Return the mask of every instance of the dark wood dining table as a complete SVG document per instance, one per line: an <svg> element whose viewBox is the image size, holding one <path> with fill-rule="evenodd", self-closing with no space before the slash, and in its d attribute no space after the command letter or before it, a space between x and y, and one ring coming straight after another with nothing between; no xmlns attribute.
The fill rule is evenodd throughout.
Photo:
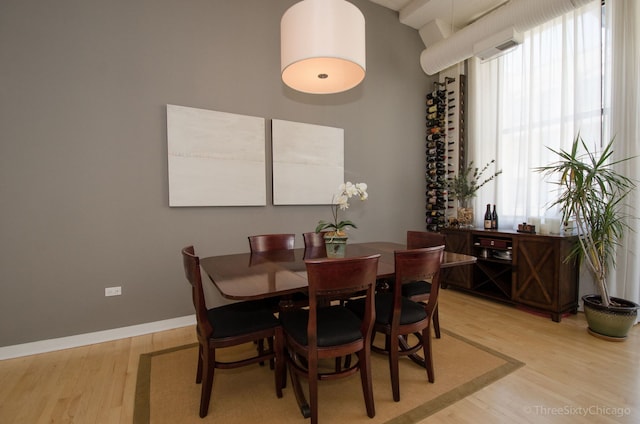
<svg viewBox="0 0 640 424"><path fill-rule="evenodd" d="M297 292L307 292L308 284L304 259L326 257L325 248L299 248L290 250L279 250L270 252L233 254L207 257L200 259L201 266L223 297L235 300L251 300L290 295ZM388 242L347 243L345 257L354 257L380 254L377 274L378 278L390 278L394 276L394 251L406 249L404 244ZM476 263L476 257L445 251L442 268Z"/></svg>
<svg viewBox="0 0 640 424"><path fill-rule="evenodd" d="M286 297L298 292L307 292L308 286L305 259L326 257L325 247L317 248L283 250L255 253L244 253L206 257L200 260L201 266L223 297L235 300L253 300L277 297ZM378 279L394 277L395 271L394 251L407 249L405 245L390 242L347 243L345 257L356 257L380 254L377 273ZM476 257L445 251L441 268L471 264L476 261ZM299 382L294 387L299 408L305 418L309 418L310 410ZM424 367L424 361L417 353L410 358Z"/></svg>

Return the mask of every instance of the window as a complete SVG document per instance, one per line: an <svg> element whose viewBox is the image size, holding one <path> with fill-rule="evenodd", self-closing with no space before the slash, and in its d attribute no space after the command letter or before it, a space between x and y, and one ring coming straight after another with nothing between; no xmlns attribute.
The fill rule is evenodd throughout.
<svg viewBox="0 0 640 424"><path fill-rule="evenodd" d="M475 204L476 210L484 210L482 204L497 203L502 229L514 228L531 217L559 217L559 211L547 209L556 196L554 185L544 180L542 175L535 172L534 168L554 162L556 156L549 148L556 150L568 148L578 133L590 145L601 145L602 135L603 86L602 47L601 3L597 1L526 32L523 44L513 51L495 60L480 64L476 58L470 61L470 155L476 164L484 164L495 158L497 169L502 169L503 174L481 189Z"/></svg>

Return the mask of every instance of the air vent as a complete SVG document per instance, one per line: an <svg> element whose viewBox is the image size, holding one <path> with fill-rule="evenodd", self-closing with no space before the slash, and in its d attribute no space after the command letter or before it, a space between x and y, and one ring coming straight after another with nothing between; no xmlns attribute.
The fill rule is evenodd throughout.
<svg viewBox="0 0 640 424"><path fill-rule="evenodd" d="M502 55L521 44L523 40L523 36L512 27L491 36L473 45L473 52L475 56L479 57L482 61L486 61Z"/></svg>
<svg viewBox="0 0 640 424"><path fill-rule="evenodd" d="M514 40L508 40L508 41L504 43L497 46L495 48L499 50L505 52L519 45L519 43Z"/></svg>

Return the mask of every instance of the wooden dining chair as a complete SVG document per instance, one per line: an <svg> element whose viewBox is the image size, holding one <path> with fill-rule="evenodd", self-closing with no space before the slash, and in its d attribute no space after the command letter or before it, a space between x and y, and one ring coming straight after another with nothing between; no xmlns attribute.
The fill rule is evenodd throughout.
<svg viewBox="0 0 640 424"><path fill-rule="evenodd" d="M199 344L196 383L202 384L199 414L201 418L207 416L212 390L214 371L217 368L223 369L236 368L256 363L275 360L275 385L277 397L281 398L284 385L285 374L283 348L283 330L278 320L270 310L262 308L262 304L250 301L235 303L209 309L206 306L202 284L199 257L195 255L194 246L188 246L182 249L183 262L185 275L192 287L192 298L196 314L196 331ZM255 356L236 360L223 362L216 359L216 350L266 339L271 341L267 350L260 349Z"/></svg>
<svg viewBox="0 0 640 424"><path fill-rule="evenodd" d="M400 401L399 378L399 356L407 356L417 363L426 368L428 381L434 382L434 372L432 355L430 330L432 318L437 304L440 283L439 278L444 246L429 248L395 251L395 278L393 290L376 294L375 304L376 308L376 316L374 328L374 334L378 332L385 334L385 347L372 346L372 350L388 354L393 396L395 401ZM426 280L431 280L431 291L426 307L402 295L402 285L408 282ZM350 309L360 316L366 315L366 308L363 300L357 299L347 303L346 307ZM422 348L423 358L419 357L418 353Z"/></svg>
<svg viewBox="0 0 640 424"><path fill-rule="evenodd" d="M248 236L251 252L262 252L278 250L287 250L294 249L295 241L295 234L266 234L262 235L258 235Z"/></svg>
<svg viewBox="0 0 640 424"><path fill-rule="evenodd" d="M370 418L375 416L370 359L371 341L374 319L374 295L378 261L380 254L365 257L332 259L305 259L309 285L309 308L289 310L280 314L280 320L284 329L286 348L288 352L287 359L295 395L302 413L306 417L311 417L311 424L318 423L318 380L331 380L352 375L359 370L367 414ZM363 290L366 295L362 298L363 312L359 317L343 306L331 301ZM331 360L356 354L358 360L344 368L335 369ZM309 403L305 398L300 383L300 377L307 378L309 386Z"/></svg>
<svg viewBox="0 0 640 424"><path fill-rule="evenodd" d="M325 247L325 242L324 237L327 232L325 230L320 232L307 232L303 233L303 237L305 248L321 247Z"/></svg>
<svg viewBox="0 0 640 424"><path fill-rule="evenodd" d="M325 231L321 232L307 232L303 233L303 239L305 247L304 256L305 259L325 258L327 257L325 241L323 236L328 232Z"/></svg>
<svg viewBox="0 0 640 424"><path fill-rule="evenodd" d="M251 253L270 253L287 250L293 251L295 244L295 234L281 233L276 233L272 234L268 234L248 236ZM289 308L306 307L308 304L308 296L304 293L295 293L286 296L268 299L262 302L268 303L274 310L279 311Z"/></svg>
<svg viewBox="0 0 640 424"><path fill-rule="evenodd" d="M407 249L412 249L441 246L445 245L446 239L444 235L439 233L424 231L414 231L407 231L406 241ZM415 301L426 303L428 300L431 288L430 282L424 281L415 281L403 285L402 290L403 295ZM441 334L439 320L439 310L437 304L433 318L433 326L436 338L441 338Z"/></svg>

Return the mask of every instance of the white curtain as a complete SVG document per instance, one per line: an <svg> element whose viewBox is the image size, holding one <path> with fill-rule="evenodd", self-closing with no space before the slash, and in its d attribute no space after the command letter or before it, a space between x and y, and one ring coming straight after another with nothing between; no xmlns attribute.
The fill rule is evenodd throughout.
<svg viewBox="0 0 640 424"><path fill-rule="evenodd" d="M474 208L481 212L487 203L497 204L501 229L516 229L518 224L531 218L559 218L559 211L547 209L556 196L553 185L544 181L542 175L534 172L534 168L548 164L557 158L547 147L555 149L568 148L579 132L587 143L601 146L601 110L602 106L601 61L601 15L600 0L590 4L526 32L523 44L513 51L497 59L481 64L476 58L469 61L469 99L470 103L469 136L469 155L475 166L481 166L496 158L496 169L501 169L504 173L482 188L475 199ZM476 213L476 225L481 226L482 213Z"/></svg>
<svg viewBox="0 0 640 424"><path fill-rule="evenodd" d="M558 158L545 147L567 150L578 133L591 147L598 148L615 136L614 153L620 158L640 155L640 31L640 0L607 0L604 10L599 0L527 32L524 43L514 51L498 59L482 64L475 58L469 61L469 123L470 157L476 165L482 165L495 158L503 173L492 183L482 187L473 207L482 212L486 203L497 203L502 229L512 229L530 217L558 218L559 210L549 210L548 206L557 196L553 185L545 181L534 169L552 162ZM610 294L640 303L640 219L630 219L629 224L635 231L627 232L617 252L615 269L609 274ZM640 182L640 158L623 163L619 171ZM636 189L629 198L629 215L640 216L640 190ZM582 269L580 289L581 294L594 292L591 276Z"/></svg>
<svg viewBox="0 0 640 424"><path fill-rule="evenodd" d="M640 6L638 0L609 0L606 5L606 49L605 86L612 89L605 91L605 124L607 138L615 136L615 153L618 158L640 156L640 86L638 80L640 76L640 30L637 25L640 20ZM633 219L628 223L635 231L627 232L622 244L617 250L615 269L610 271L609 282L611 295L640 303L640 236L637 232L640 228L638 219ZM640 157L623 163L619 171L636 181L640 181ZM637 189L630 195L628 213L635 216L640 216L640 195Z"/></svg>

